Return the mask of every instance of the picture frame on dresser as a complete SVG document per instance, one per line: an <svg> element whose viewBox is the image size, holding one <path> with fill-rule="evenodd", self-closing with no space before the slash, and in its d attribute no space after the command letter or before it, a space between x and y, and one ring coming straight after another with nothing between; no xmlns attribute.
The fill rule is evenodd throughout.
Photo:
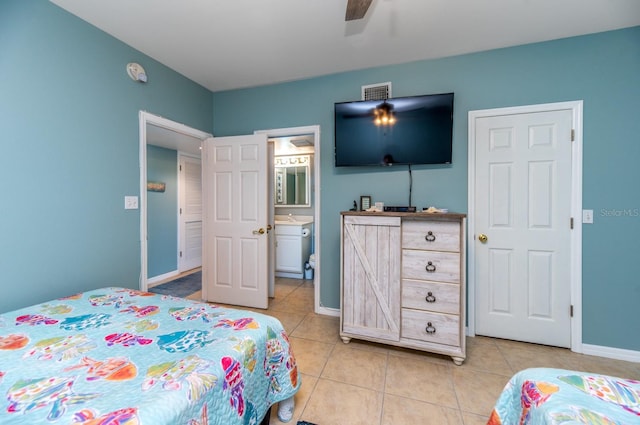
<svg viewBox="0 0 640 425"><path fill-rule="evenodd" d="M364 211L368 210L371 206L372 202L371 196L360 196L360 211Z"/></svg>

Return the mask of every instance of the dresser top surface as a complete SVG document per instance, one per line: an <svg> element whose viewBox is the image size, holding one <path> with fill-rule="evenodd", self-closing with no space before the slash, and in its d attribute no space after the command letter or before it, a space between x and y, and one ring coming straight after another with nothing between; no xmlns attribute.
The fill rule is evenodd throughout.
<svg viewBox="0 0 640 425"><path fill-rule="evenodd" d="M411 212L380 212L358 211L342 211L340 215L349 216L351 215L356 216L380 216L408 218L427 219L431 219L447 221L457 221L463 218L466 218L466 214L462 213L456 213L452 212L444 213Z"/></svg>

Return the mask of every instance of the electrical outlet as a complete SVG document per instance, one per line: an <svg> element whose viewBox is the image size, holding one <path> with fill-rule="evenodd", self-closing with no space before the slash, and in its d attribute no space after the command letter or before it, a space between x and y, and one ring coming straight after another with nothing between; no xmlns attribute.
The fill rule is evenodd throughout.
<svg viewBox="0 0 640 425"><path fill-rule="evenodd" d="M582 223L585 224L593 224L593 210L588 210L584 209L583 212Z"/></svg>
<svg viewBox="0 0 640 425"><path fill-rule="evenodd" d="M138 197L136 196L125 196L124 201L124 208L127 209L138 209Z"/></svg>

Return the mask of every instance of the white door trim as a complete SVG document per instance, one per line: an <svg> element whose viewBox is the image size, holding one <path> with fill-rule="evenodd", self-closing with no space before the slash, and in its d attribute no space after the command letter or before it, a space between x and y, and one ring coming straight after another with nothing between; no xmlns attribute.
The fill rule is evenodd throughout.
<svg viewBox="0 0 640 425"><path fill-rule="evenodd" d="M468 116L468 229L467 237L468 243L468 335L475 337L475 220L473 207L475 203L475 161L476 151L475 147L476 119L495 116L563 110L571 110L573 118L574 139L572 147L571 204L571 214L574 224L571 234L571 246L572 256L570 268L571 278L571 303L573 307L573 316L571 320L571 351L583 353L582 338L582 155L583 133L583 100L575 101L501 108L483 110L469 111Z"/></svg>
<svg viewBox="0 0 640 425"><path fill-rule="evenodd" d="M140 200L139 204L140 212L140 236L141 266L139 282L139 289L145 292L148 288L148 275L147 270L148 264L147 247L147 190L146 186L147 180L147 124L151 124L165 129L171 131L193 137L202 140L212 136L207 133L150 113L145 111L139 111L139 157L140 179Z"/></svg>
<svg viewBox="0 0 640 425"><path fill-rule="evenodd" d="M269 224L275 224L275 217L274 202L275 194L273 189L274 187L274 174L273 170L275 146L274 141L267 139L267 160L269 164L267 168L268 189L267 204L268 202L267 219ZM268 232L268 297L272 298L275 297L275 230Z"/></svg>
<svg viewBox="0 0 640 425"><path fill-rule="evenodd" d="M314 134L314 232L315 236L314 241L314 250L316 257L316 267L314 271L314 313L334 316L339 317L339 310L327 308L320 303L321 268L322 260L320 240L321 224L320 219L321 203L321 169L320 160L321 156L320 149L320 125L263 130L254 131L256 133L262 133L266 134L268 138L272 138L302 134Z"/></svg>

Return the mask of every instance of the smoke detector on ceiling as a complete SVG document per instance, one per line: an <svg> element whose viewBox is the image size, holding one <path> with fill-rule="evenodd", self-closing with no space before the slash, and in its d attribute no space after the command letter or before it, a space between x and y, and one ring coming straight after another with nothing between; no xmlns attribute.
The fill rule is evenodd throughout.
<svg viewBox="0 0 640 425"><path fill-rule="evenodd" d="M128 63L126 68L127 72L131 79L138 82L145 83L147 82L147 77L146 73L144 69L140 64L136 63Z"/></svg>

